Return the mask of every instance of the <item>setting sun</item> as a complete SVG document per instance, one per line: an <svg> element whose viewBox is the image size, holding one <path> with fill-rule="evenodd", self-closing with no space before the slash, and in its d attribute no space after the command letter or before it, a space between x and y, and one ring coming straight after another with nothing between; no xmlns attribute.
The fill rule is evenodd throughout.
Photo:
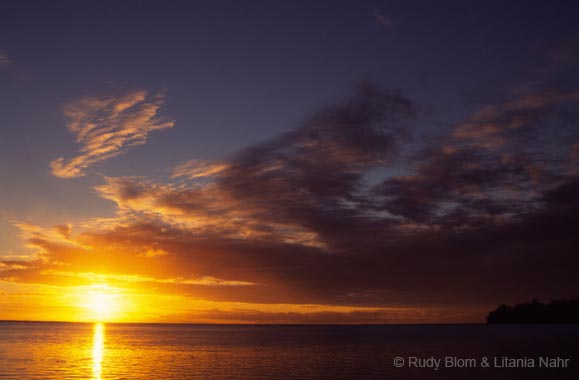
<svg viewBox="0 0 579 380"><path fill-rule="evenodd" d="M112 295L100 293L91 295L89 307L99 319L108 319L114 310L113 299Z"/></svg>
<svg viewBox="0 0 579 380"><path fill-rule="evenodd" d="M95 286L90 290L86 292L82 305L88 312L87 318L98 322L109 321L116 319L120 312L120 305L118 301L118 294L115 293L115 290L107 286Z"/></svg>

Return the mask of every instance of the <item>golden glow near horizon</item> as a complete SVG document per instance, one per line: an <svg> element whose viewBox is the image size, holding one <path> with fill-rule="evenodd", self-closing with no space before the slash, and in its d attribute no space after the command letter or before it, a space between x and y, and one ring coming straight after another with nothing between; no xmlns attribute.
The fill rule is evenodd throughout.
<svg viewBox="0 0 579 380"><path fill-rule="evenodd" d="M121 285L115 277L106 282L104 278L94 279L99 282L92 285L58 286L13 283L0 281L0 316L6 319L18 319L28 315L34 315L36 320L54 321L115 323L119 322L138 323L164 322L169 323L289 323L293 322L320 323L327 322L320 317L328 316L334 318L341 316L346 318L363 313L389 313L396 318L417 323L424 319L424 310L408 308L386 308L341 306L317 304L255 303L207 300L180 294L169 294L127 283ZM12 298L20 300L19 304L11 301ZM288 316L295 319L282 319L277 316L284 317Z"/></svg>
<svg viewBox="0 0 579 380"><path fill-rule="evenodd" d="M92 358L93 362L93 375L92 380L101 380L102 370L102 364L104 353L104 323L95 323L94 327L93 340Z"/></svg>

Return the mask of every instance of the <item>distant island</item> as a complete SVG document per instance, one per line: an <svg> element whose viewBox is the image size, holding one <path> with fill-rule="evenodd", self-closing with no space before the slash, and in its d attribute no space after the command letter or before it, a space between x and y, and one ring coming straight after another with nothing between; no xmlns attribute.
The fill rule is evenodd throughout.
<svg viewBox="0 0 579 380"><path fill-rule="evenodd" d="M492 324L540 324L544 323L565 324L572 324L579 323L579 299L573 299L571 300L554 300L545 304L535 299L529 303L517 304L513 306L503 304L493 311L489 312L487 319L487 323Z"/></svg>

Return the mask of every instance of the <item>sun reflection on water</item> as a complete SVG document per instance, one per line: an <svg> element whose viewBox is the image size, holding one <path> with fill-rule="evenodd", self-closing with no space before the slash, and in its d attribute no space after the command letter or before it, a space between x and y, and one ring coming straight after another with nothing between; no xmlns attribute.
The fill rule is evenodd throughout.
<svg viewBox="0 0 579 380"><path fill-rule="evenodd" d="M104 323L95 323L94 327L92 356L93 362L93 380L102 380L102 363L104 351Z"/></svg>

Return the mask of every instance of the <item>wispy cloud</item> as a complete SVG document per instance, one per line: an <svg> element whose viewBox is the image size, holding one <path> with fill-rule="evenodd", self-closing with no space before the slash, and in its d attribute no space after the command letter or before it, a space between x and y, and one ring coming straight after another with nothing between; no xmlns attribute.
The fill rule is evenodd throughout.
<svg viewBox="0 0 579 380"><path fill-rule="evenodd" d="M0 52L0 67L4 67L9 66L12 62L12 61L9 56L5 54Z"/></svg>
<svg viewBox="0 0 579 380"><path fill-rule="evenodd" d="M174 169L173 174L173 178L186 177L191 179L208 177L216 175L222 172L227 168L227 164L223 163L204 160L192 160L181 164Z"/></svg>
<svg viewBox="0 0 579 380"><path fill-rule="evenodd" d="M375 21L383 28L387 30L391 30L393 29L393 25L391 20L387 17L379 10L375 10L373 16Z"/></svg>
<svg viewBox="0 0 579 380"><path fill-rule="evenodd" d="M164 101L164 95L151 95L144 91L137 91L122 97L94 97L82 99L68 104L63 108L63 113L70 120L66 127L76 136L76 142L81 145L77 155L71 158L60 157L52 161L50 165L53 174L58 177L69 178L84 176L89 167L117 156L125 152L129 148L146 143L149 134L154 131L173 127L174 121L164 119L158 116Z"/></svg>

